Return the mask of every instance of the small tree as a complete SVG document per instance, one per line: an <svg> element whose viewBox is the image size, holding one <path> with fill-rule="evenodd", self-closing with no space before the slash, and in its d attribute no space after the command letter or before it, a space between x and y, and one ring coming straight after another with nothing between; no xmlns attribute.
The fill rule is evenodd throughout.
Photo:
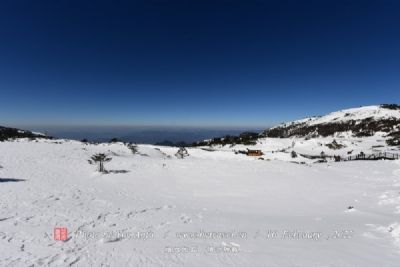
<svg viewBox="0 0 400 267"><path fill-rule="evenodd" d="M99 153L92 156L91 159L88 160L90 164L98 164L98 171L103 173L107 172L106 171L104 167L104 163L112 160L112 158L108 157L103 153Z"/></svg>
<svg viewBox="0 0 400 267"><path fill-rule="evenodd" d="M297 153L293 150L291 153L291 157L293 158L297 158Z"/></svg>
<svg viewBox="0 0 400 267"><path fill-rule="evenodd" d="M181 147L175 155L178 158L182 159L188 156L189 156L189 154L187 150L185 149L187 148Z"/></svg>
<svg viewBox="0 0 400 267"><path fill-rule="evenodd" d="M138 149L137 145L133 144L128 144L128 148L130 149L133 154L137 154L138 153Z"/></svg>

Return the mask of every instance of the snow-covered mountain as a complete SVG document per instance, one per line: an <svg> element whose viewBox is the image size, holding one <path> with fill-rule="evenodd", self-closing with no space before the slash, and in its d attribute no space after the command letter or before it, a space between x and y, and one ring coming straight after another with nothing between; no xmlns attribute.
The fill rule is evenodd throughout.
<svg viewBox="0 0 400 267"><path fill-rule="evenodd" d="M282 124L267 130L262 134L267 137L273 137L284 138L296 136L297 137L304 137L308 138L333 136L345 132L349 132L353 136L357 137L372 136L377 133L381 133L388 138L388 144L393 145L399 144L400 130L400 106L396 105L375 105L349 109L333 112L324 116L307 118Z"/></svg>
<svg viewBox="0 0 400 267"><path fill-rule="evenodd" d="M386 140L387 144L392 146L400 144L400 105L392 104L378 105L347 109L330 113L324 116L317 116L284 123L266 130L261 133L256 133L246 132L236 136L227 136L219 137L194 143L194 146L227 145L255 145L261 142L265 138L305 138L306 140L319 137L333 137L344 134L354 137L370 137L377 134Z"/></svg>
<svg viewBox="0 0 400 267"><path fill-rule="evenodd" d="M23 138L46 138L50 139L51 137L45 135L45 134L33 132L27 130L23 130L15 128L0 126L0 141L3 141L8 139Z"/></svg>

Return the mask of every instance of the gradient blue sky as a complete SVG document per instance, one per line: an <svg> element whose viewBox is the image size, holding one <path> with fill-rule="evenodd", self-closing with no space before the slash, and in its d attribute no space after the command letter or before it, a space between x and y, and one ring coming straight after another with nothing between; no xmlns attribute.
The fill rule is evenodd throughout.
<svg viewBox="0 0 400 267"><path fill-rule="evenodd" d="M0 2L0 125L176 125L199 126L267 126L284 121L362 105L400 102L400 1L251 1L177 1L157 0L135 1L38 1L13 0Z"/></svg>

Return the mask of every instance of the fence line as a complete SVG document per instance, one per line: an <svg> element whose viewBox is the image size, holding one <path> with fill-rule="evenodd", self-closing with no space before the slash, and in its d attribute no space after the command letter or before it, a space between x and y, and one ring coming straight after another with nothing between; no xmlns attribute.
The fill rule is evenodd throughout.
<svg viewBox="0 0 400 267"><path fill-rule="evenodd" d="M399 155L399 154L387 152L378 152L380 153L367 154L361 153L357 155L347 157L345 160L349 161L354 160L377 160L382 159L395 160L400 158Z"/></svg>

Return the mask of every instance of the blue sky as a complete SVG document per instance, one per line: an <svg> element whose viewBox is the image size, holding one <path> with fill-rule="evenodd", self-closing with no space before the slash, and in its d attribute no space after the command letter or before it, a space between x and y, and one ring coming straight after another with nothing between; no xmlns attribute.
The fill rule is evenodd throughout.
<svg viewBox="0 0 400 267"><path fill-rule="evenodd" d="M284 121L362 105L399 102L400 96L400 2L394 1L177 1L158 0L138 1L70 1L1 1L0 6L0 125L169 125L192 126L268 126Z"/></svg>

